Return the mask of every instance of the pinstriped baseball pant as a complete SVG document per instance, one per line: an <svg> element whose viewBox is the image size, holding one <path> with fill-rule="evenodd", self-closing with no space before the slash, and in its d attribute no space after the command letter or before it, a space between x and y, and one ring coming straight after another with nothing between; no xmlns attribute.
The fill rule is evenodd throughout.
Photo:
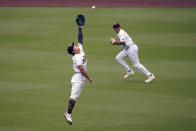
<svg viewBox="0 0 196 131"><path fill-rule="evenodd" d="M138 56L138 46L135 44L131 46L126 50L124 49L116 56L116 60L124 67L126 71L132 70L129 65L125 62L124 58L128 56L133 64L134 66L135 67L147 76L151 75L151 74L140 62Z"/></svg>

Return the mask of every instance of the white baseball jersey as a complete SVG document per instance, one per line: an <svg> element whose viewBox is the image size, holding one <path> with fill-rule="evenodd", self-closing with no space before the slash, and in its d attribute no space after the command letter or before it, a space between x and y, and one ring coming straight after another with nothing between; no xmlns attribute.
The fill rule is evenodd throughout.
<svg viewBox="0 0 196 131"><path fill-rule="evenodd" d="M84 70L86 71L87 69L87 62L85 54L83 50L83 46L82 44L78 44L78 46L80 49L80 54L76 54L72 57L73 63L73 68L75 72L75 74L73 76L71 81L72 85L71 95L70 98L74 99L76 101L79 97L81 93L82 89L84 85L85 79L85 75L84 77L78 67L79 65L83 65Z"/></svg>
<svg viewBox="0 0 196 131"><path fill-rule="evenodd" d="M125 49L130 46L134 44L133 40L132 39L127 33L127 31L126 33L123 29L119 29L121 30L117 33L118 38L120 41L121 42L125 42L125 45L121 45L123 49Z"/></svg>
<svg viewBox="0 0 196 131"><path fill-rule="evenodd" d="M83 65L83 67L85 70L86 72L87 66L87 62L85 54L83 50L83 45L82 44L78 44L78 46L80 49L80 54L76 54L72 57L73 63L73 68L76 73L80 73L80 71L78 67L79 65Z"/></svg>

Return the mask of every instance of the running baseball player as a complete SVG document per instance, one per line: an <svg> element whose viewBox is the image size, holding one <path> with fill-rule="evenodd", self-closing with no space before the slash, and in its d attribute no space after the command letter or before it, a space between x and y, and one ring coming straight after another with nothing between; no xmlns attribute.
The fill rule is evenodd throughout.
<svg viewBox="0 0 196 131"><path fill-rule="evenodd" d="M119 42L117 42L115 38L111 38L110 42L111 42L112 45L121 45L122 47L121 52L116 56L116 60L123 66L126 71L126 73L124 77L125 79L129 77L130 76L134 75L134 72L125 61L124 58L128 56L132 62L134 66L135 67L140 71L146 75L147 77L148 78L144 81L147 82L147 83L153 81L155 78L155 76L144 67L140 62L138 56L138 47L134 42L130 36L122 29L121 28L119 23L117 23L113 25L114 30L117 34L117 36L119 40Z"/></svg>
<svg viewBox="0 0 196 131"><path fill-rule="evenodd" d="M64 116L67 121L71 126L72 124L72 111L76 102L78 99L81 93L86 78L88 79L91 84L92 82L92 80L88 75L86 71L87 69L87 61L86 56L83 50L83 37L82 30L84 23L84 18L86 18L82 15L79 15L76 20L78 20L78 45L74 45L74 43L71 44L73 45L68 46L67 49L68 53L72 55L73 64L73 68L75 72L75 73L72 78L71 83L72 84L71 95L69 101L68 108L67 112L64 113Z"/></svg>

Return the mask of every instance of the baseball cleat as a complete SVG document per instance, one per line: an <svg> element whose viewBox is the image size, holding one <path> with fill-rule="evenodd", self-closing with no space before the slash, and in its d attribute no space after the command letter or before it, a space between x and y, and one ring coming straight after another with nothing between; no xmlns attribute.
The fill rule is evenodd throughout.
<svg viewBox="0 0 196 131"><path fill-rule="evenodd" d="M70 113L69 115L66 111L64 114L64 116L67 121L67 124L68 122L71 126L72 124L72 118Z"/></svg>
<svg viewBox="0 0 196 131"><path fill-rule="evenodd" d="M152 73L150 76L149 75L145 81L147 83L148 83L155 79L155 77Z"/></svg>
<svg viewBox="0 0 196 131"><path fill-rule="evenodd" d="M124 77L125 79L129 77L130 75L134 75L134 71L132 70L128 72L127 71Z"/></svg>

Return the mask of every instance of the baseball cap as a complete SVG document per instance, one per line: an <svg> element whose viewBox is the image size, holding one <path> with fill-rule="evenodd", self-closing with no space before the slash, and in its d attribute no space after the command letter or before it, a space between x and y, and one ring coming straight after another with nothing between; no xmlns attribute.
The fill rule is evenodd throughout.
<svg viewBox="0 0 196 131"><path fill-rule="evenodd" d="M74 55L73 51L74 45L74 41L71 46L70 44L67 48L68 53Z"/></svg>
<svg viewBox="0 0 196 131"><path fill-rule="evenodd" d="M113 25L113 28L117 28L121 26L119 25L121 24L117 23Z"/></svg>

